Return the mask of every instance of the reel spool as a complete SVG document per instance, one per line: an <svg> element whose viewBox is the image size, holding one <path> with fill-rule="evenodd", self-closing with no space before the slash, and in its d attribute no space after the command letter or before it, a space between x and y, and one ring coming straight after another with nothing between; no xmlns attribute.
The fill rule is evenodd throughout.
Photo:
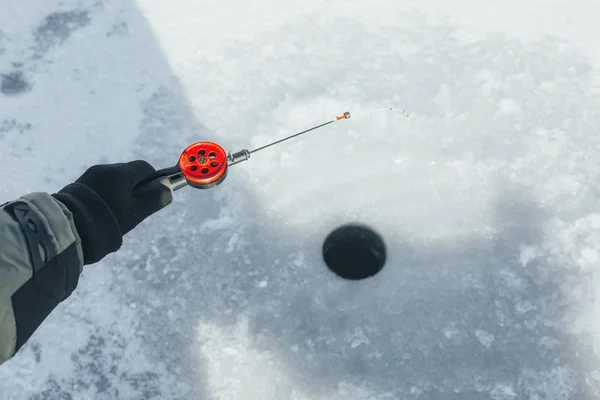
<svg viewBox="0 0 600 400"><path fill-rule="evenodd" d="M191 187L202 189L212 188L223 182L227 175L228 169L228 157L226 151L220 146L212 142L197 142L187 147L181 154L179 158L178 165L180 171L184 178Z"/></svg>

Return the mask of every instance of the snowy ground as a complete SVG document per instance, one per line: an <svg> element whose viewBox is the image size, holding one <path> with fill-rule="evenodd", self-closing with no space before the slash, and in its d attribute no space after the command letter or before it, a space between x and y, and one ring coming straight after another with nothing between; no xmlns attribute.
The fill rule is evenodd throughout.
<svg viewBox="0 0 600 400"><path fill-rule="evenodd" d="M185 146L197 140L214 140L231 150L249 149L328 120L349 109L354 117L262 153L232 169L225 183L211 191L180 190L173 204L128 235L121 251L86 269L76 293L59 307L15 358L0 368L1 399L308 399L313 400L478 399L594 399L600 397L600 127L600 33L597 0L511 1L398 1L142 0L135 2L107 0L0 2L0 203L31 191L56 192L93 164L145 158L158 168L172 165ZM320 259L320 245L330 230L349 221L367 222L385 238L389 252L387 265L376 278L348 283L331 275ZM395 112L360 113L361 109L402 106L413 113L408 119Z"/></svg>

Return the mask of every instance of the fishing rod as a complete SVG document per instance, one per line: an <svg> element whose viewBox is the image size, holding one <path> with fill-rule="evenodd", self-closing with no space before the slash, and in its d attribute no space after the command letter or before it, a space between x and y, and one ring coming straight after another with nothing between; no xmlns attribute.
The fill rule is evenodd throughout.
<svg viewBox="0 0 600 400"><path fill-rule="evenodd" d="M227 175L229 167L248 160L253 154L296 137L351 117L350 112L345 112L331 120L313 127L270 143L252 150L243 149L235 153L227 152L219 145L213 142L197 142L190 145L182 152L176 165L171 167L158 170L156 175L154 175L151 182L157 181L175 191L187 186L199 189L207 189L215 187L224 181ZM409 116L404 110L387 108L383 109L375 109L366 111L377 111L381 110L400 111Z"/></svg>

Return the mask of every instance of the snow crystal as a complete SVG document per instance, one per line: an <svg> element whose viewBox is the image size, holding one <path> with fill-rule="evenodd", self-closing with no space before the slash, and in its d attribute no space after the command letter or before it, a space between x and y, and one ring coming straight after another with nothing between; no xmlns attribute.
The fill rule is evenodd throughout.
<svg viewBox="0 0 600 400"><path fill-rule="evenodd" d="M475 331L475 334L480 343L485 347L489 349L491 345L495 339L493 335L487 331L479 329Z"/></svg>
<svg viewBox="0 0 600 400"><path fill-rule="evenodd" d="M507 400L516 399L517 395L514 389L511 385L500 383L496 383L490 394L493 400Z"/></svg>
<svg viewBox="0 0 600 400"><path fill-rule="evenodd" d="M503 99L499 102L498 107L498 113L502 115L508 115L517 113L517 112L521 110L517 102L513 99L510 99L506 98L508 99Z"/></svg>
<svg viewBox="0 0 600 400"><path fill-rule="evenodd" d="M598 254L598 250L594 248L586 247L588 248L584 248L581 252L581 255L584 260L590 263L594 263L598 262L599 259Z"/></svg>
<svg viewBox="0 0 600 400"><path fill-rule="evenodd" d="M520 247L520 261L522 266L525 267L532 261L537 257L539 249L535 246L531 246L523 245L521 246Z"/></svg>

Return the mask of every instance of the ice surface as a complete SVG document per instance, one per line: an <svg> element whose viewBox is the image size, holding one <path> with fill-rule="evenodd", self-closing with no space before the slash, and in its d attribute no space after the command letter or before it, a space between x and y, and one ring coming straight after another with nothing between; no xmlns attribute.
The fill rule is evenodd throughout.
<svg viewBox="0 0 600 400"><path fill-rule="evenodd" d="M1 202L31 191L56 191L94 164L144 158L159 168L171 165L184 147L195 140L215 140L230 150L250 149L330 119L349 109L354 117L253 156L251 160L233 168L224 184L209 191L180 190L172 204L126 236L123 249L84 271L77 291L51 315L20 353L0 369L0 398L5 399L462 399L592 399L600 396L600 230L599 40L595 1L404 1L192 1L188 0L121 2L105 0L3 2L0 17L0 154ZM388 264L377 277L359 282L345 282L332 275L319 257L323 239L337 226L352 221L366 222L383 236L388 246ZM393 112L362 112L380 107L402 107L411 111L410 119Z"/></svg>

